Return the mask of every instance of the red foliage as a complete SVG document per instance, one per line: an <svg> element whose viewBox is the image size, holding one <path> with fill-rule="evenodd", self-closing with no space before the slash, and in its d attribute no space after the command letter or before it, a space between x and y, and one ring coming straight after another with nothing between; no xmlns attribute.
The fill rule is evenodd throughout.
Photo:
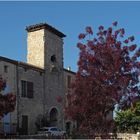
<svg viewBox="0 0 140 140"><path fill-rule="evenodd" d="M137 46L135 45L131 45L129 48L130 51L134 51L135 50Z"/></svg>
<svg viewBox="0 0 140 140"><path fill-rule="evenodd" d="M134 39L134 36L132 36L128 38L131 42L134 41L135 37Z"/></svg>
<svg viewBox="0 0 140 140"><path fill-rule="evenodd" d="M128 44L127 43L129 42L127 38L125 41L124 39L124 43Z"/></svg>
<svg viewBox="0 0 140 140"><path fill-rule="evenodd" d="M109 111L113 111L115 104L120 104L120 106L124 108L125 101L120 103L122 97L134 96L138 93L138 89L137 84L139 81L138 77L140 73L140 67L139 63L137 59L140 55L140 50L136 50L136 44L129 45L129 41L133 41L134 37L132 36L127 39L123 39L123 42L120 37L124 38L125 31L123 28L114 30L111 26L106 31L103 26L100 26L97 35L94 39L89 40L85 43L78 43L77 46L80 50L78 64L78 71L76 75L76 79L72 87L72 91L68 97L68 105L66 108L66 113L68 117L77 122L78 128L80 132L86 134L90 132L98 133L103 132L110 132L114 126L113 120L106 119ZM86 27L86 33L84 39L89 34L93 34L91 27ZM117 22L113 22L113 26L117 26Z"/></svg>
<svg viewBox="0 0 140 140"><path fill-rule="evenodd" d="M116 21L112 23L114 25L112 26L117 26L118 22L117 24L117 21Z"/></svg>
<svg viewBox="0 0 140 140"><path fill-rule="evenodd" d="M6 81L4 81L0 76L0 92L5 89L6 85Z"/></svg>
<svg viewBox="0 0 140 140"><path fill-rule="evenodd" d="M125 32L124 28L121 28L120 31L120 37L124 37L122 36L126 33Z"/></svg>
<svg viewBox="0 0 140 140"><path fill-rule="evenodd" d="M103 30L104 28L104 26L99 26L99 30Z"/></svg>
<svg viewBox="0 0 140 140"><path fill-rule="evenodd" d="M81 33L81 35L80 33L78 38L80 39L84 39L85 38L85 34Z"/></svg>
<svg viewBox="0 0 140 140"><path fill-rule="evenodd" d="M86 32L86 33L91 34L93 34L92 28L89 26L88 26L85 28Z"/></svg>
<svg viewBox="0 0 140 140"><path fill-rule="evenodd" d="M14 111L16 103L16 96L14 94L10 93L3 95L1 92L0 95L0 119L5 115L10 112ZM6 86L6 81L4 81L0 76L0 92L4 90Z"/></svg>

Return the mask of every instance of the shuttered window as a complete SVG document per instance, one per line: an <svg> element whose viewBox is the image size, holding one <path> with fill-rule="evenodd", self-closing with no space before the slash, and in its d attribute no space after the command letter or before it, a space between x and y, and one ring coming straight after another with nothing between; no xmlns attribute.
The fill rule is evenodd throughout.
<svg viewBox="0 0 140 140"><path fill-rule="evenodd" d="M22 79L21 84L21 93L22 91L21 96L24 97L33 98L33 82L23 81Z"/></svg>

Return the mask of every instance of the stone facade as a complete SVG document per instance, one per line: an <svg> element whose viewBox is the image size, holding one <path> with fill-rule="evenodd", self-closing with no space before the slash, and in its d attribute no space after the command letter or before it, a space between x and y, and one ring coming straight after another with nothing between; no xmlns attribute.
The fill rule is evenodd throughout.
<svg viewBox="0 0 140 140"><path fill-rule="evenodd" d="M66 94L68 91L67 83L68 85L67 77L71 76L70 81L74 79L75 73L70 71L63 68L63 38L65 35L57 30L51 26L45 23L46 24L39 24L30 26L26 28L28 33L27 40L28 47L27 48L27 63L25 63L9 59L4 57L0 57L0 73L7 81L7 91L11 92L16 94L17 100L16 108L14 112L10 113L6 120L3 122L7 122L7 126L9 123L9 133L19 133L23 132L23 134L35 134L37 129L35 124L39 116L44 116L47 121L48 121L50 126L57 126L60 128L65 129L65 125L66 121L64 118L64 105L66 100ZM6 128L5 123L0 122L1 131ZM61 102L58 102L58 98L61 98Z"/></svg>
<svg viewBox="0 0 140 140"><path fill-rule="evenodd" d="M66 70L65 68L64 73L64 84L65 82L64 86L65 92L64 90L65 96L69 95L67 94L71 92L70 86L71 84L75 79L75 73L71 71L69 70L71 69ZM75 123L70 120L66 119L65 122L65 127L68 134L71 135L72 133L72 131L74 127ZM68 105L67 102L67 98L65 98L65 105L67 106Z"/></svg>
<svg viewBox="0 0 140 140"><path fill-rule="evenodd" d="M44 59L45 55L44 52L45 48L43 47L44 45L44 29L40 29L42 30L33 31L35 32L30 32L28 33L27 42L27 63L32 64L36 66L44 68Z"/></svg>

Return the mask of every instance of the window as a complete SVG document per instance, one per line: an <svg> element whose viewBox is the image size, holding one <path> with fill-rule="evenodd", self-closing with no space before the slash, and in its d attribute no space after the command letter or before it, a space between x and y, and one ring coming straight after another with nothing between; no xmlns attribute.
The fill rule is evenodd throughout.
<svg viewBox="0 0 140 140"><path fill-rule="evenodd" d="M51 57L51 62L54 62L52 63L56 62L56 57L57 56L53 55Z"/></svg>
<svg viewBox="0 0 140 140"><path fill-rule="evenodd" d="M32 82L24 81L22 79L21 84L21 88L22 92L21 90L22 94L21 93L22 97L34 98L33 97L33 83Z"/></svg>
<svg viewBox="0 0 140 140"><path fill-rule="evenodd" d="M4 72L7 73L8 73L8 66L6 64L4 67Z"/></svg>
<svg viewBox="0 0 140 140"><path fill-rule="evenodd" d="M71 82L71 76L68 75L67 78L67 87L70 88Z"/></svg>

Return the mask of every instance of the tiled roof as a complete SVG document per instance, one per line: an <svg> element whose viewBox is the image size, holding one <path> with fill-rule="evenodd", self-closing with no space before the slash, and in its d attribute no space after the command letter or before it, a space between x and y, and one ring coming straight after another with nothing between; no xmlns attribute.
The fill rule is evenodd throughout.
<svg viewBox="0 0 140 140"><path fill-rule="evenodd" d="M26 27L26 30L29 32L31 32L42 29L46 29L60 37L62 38L67 36L53 27L49 25L46 23L41 23L39 24L31 25Z"/></svg>

